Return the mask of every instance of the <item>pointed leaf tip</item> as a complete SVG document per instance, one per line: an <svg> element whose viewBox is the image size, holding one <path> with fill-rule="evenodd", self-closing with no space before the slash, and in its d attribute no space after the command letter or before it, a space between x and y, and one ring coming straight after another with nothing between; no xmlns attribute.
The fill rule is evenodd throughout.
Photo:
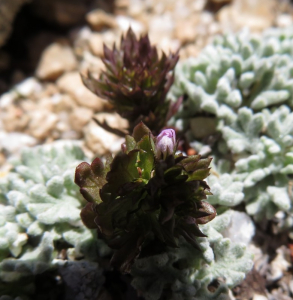
<svg viewBox="0 0 293 300"><path fill-rule="evenodd" d="M217 214L216 210L212 205L207 202L203 201L201 201L201 207L203 207L198 210L203 211L209 214L208 216L197 218L197 224L205 224L209 222L215 218Z"/></svg>
<svg viewBox="0 0 293 300"><path fill-rule="evenodd" d="M146 135L149 135L151 132L149 128L142 122L141 122L137 125L136 125L133 131L133 137L137 143L138 142Z"/></svg>
<svg viewBox="0 0 293 300"><path fill-rule="evenodd" d="M91 168L93 172L96 176L102 176L104 171L104 165L100 158L96 158L91 164Z"/></svg>

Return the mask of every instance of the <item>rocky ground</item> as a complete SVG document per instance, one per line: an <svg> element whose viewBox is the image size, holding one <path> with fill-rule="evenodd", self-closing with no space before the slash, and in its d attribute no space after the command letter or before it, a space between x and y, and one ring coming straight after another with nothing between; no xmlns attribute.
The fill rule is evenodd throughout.
<svg viewBox="0 0 293 300"><path fill-rule="evenodd" d="M0 91L1 95L0 102L0 176L10 169L7 158L18 154L21 148L51 142L58 139L78 139L83 141L85 151L90 156L120 151L121 139L99 127L92 120L94 116L100 120L106 119L112 127L123 128L127 127L126 121L114 114L110 105L90 92L81 82L80 73L90 69L99 72L103 67L103 43L111 47L113 43L119 44L120 36L131 26L137 35L148 32L151 42L166 52L179 50L181 60L189 56L196 56L199 52L215 35L230 31L238 31L247 26L251 32L259 33L272 26L285 27L293 24L293 7L289 0L168 0L156 1L152 0L74 1L15 1L15 6L7 8L6 13L2 8L10 1L0 0L0 16L5 14L5 24L6 32L0 31ZM270 243L266 242L263 248L250 249L255 253L255 271L251 272L244 283L234 289L234 296L238 299L264 300L268 299L289 300L293 290L292 274L289 273L293 249L278 246L282 236ZM258 238L265 240L267 235ZM273 253L272 257L264 253Z"/></svg>

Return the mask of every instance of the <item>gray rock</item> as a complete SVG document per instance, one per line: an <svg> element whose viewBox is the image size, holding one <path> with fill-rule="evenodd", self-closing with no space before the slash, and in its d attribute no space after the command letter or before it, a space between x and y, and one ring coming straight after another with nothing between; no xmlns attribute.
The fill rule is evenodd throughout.
<svg viewBox="0 0 293 300"><path fill-rule="evenodd" d="M64 281L66 288L66 293L65 300L82 300L97 299L101 288L105 280L105 279L102 273L102 270L97 263L85 261L68 261L64 263L60 260L59 266L59 270L62 277Z"/></svg>

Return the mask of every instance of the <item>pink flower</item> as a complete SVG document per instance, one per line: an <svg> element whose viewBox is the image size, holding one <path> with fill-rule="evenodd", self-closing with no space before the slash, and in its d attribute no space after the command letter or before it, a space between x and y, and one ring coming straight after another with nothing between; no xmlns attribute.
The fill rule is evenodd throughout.
<svg viewBox="0 0 293 300"><path fill-rule="evenodd" d="M164 159L169 155L174 153L175 152L176 144L176 135L174 130L172 129L165 129L157 136L156 143L156 154L159 159L163 158Z"/></svg>

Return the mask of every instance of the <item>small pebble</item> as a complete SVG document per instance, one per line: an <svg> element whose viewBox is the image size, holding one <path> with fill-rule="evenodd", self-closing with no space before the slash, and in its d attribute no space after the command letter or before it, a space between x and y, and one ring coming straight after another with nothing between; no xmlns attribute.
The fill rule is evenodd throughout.
<svg viewBox="0 0 293 300"><path fill-rule="evenodd" d="M76 59L72 50L68 45L64 45L57 43L53 43L45 49L40 60L40 62L36 70L36 76L42 80L55 80L66 71L71 71L77 68L77 63Z"/></svg>
<svg viewBox="0 0 293 300"><path fill-rule="evenodd" d="M59 87L60 91L69 95L76 101L78 105L85 107L90 108L97 112L102 110L104 105L102 99L95 95L88 89L83 85L79 72L69 72L60 77L57 82L57 86Z"/></svg>
<svg viewBox="0 0 293 300"><path fill-rule="evenodd" d="M86 20L93 30L98 31L99 31L105 28L112 28L112 29L117 27L117 23L113 15L112 14L108 14L102 10L101 9L97 9L90 12L86 15Z"/></svg>

